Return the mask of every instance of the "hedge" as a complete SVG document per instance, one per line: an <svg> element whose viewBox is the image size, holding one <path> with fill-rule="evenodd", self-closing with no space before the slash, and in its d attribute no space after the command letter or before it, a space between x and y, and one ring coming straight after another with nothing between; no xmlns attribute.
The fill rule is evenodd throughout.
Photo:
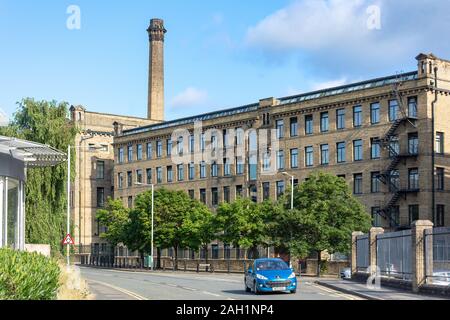
<svg viewBox="0 0 450 320"><path fill-rule="evenodd" d="M32 253L16 251L9 249L0 249L0 300L52 300L56 299L59 286L60 269L56 261L52 259L36 253Z"/></svg>

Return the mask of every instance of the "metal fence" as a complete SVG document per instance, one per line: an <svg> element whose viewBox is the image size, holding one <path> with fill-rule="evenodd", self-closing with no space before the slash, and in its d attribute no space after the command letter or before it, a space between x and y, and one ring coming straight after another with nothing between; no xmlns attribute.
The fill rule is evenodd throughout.
<svg viewBox="0 0 450 320"><path fill-rule="evenodd" d="M412 261L411 230L407 230L403 231L377 235L377 266L382 276L397 278L405 280L411 280L412 274Z"/></svg>
<svg viewBox="0 0 450 320"><path fill-rule="evenodd" d="M265 248L259 248L255 251L249 249L235 248L213 247L209 247L207 250L203 249L198 250L186 249L178 249L178 259L187 259L194 260L198 259L203 260L207 259L216 260L244 260L249 259L264 258L268 257L273 254L273 250ZM175 258L175 251L173 247L168 249L163 249L161 255L162 257L166 257Z"/></svg>
<svg viewBox="0 0 450 320"><path fill-rule="evenodd" d="M450 286L450 228L435 228L431 230L426 230L425 235L425 263L427 283L437 285Z"/></svg>
<svg viewBox="0 0 450 320"><path fill-rule="evenodd" d="M369 240L368 235L361 235L356 238L356 267L358 272L367 272L369 265Z"/></svg>

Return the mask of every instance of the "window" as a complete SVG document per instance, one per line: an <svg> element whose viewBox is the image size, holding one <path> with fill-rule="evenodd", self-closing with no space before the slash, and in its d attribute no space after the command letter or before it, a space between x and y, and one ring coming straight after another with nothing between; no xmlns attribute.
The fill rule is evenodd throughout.
<svg viewBox="0 0 450 320"><path fill-rule="evenodd" d="M355 106L353 109L353 125L354 127L358 127L362 126L362 120L363 122L362 115L362 106Z"/></svg>
<svg viewBox="0 0 450 320"><path fill-rule="evenodd" d="M218 140L216 135L212 135L211 138L211 149L212 151L216 151L218 148Z"/></svg>
<svg viewBox="0 0 450 320"><path fill-rule="evenodd" d="M411 190L415 190L419 189L419 172L417 168L411 168L413 169L409 169L409 189Z"/></svg>
<svg viewBox="0 0 450 320"><path fill-rule="evenodd" d="M290 119L290 136L292 137L294 137L298 136L298 118L296 117Z"/></svg>
<svg viewBox="0 0 450 320"><path fill-rule="evenodd" d="M321 117L320 128L321 132L328 132L329 130L329 117L328 112L324 112L319 116Z"/></svg>
<svg viewBox="0 0 450 320"><path fill-rule="evenodd" d="M372 223L373 227L381 227L381 217L379 213L380 211L380 207L372 207L371 209Z"/></svg>
<svg viewBox="0 0 450 320"><path fill-rule="evenodd" d="M128 162L132 162L133 160L133 146L128 146Z"/></svg>
<svg viewBox="0 0 450 320"><path fill-rule="evenodd" d="M419 205L409 205L409 222L411 226L412 224L412 223L418 220L419 220Z"/></svg>
<svg viewBox="0 0 450 320"><path fill-rule="evenodd" d="M257 168L258 162L257 155L255 154L251 155L250 155L249 159L248 172L249 176L249 180L257 180ZM283 154L283 168L284 166L284 152Z"/></svg>
<svg viewBox="0 0 450 320"><path fill-rule="evenodd" d="M211 176L213 177L217 177L218 175L218 166L216 162L213 162L211 165Z"/></svg>
<svg viewBox="0 0 450 320"><path fill-rule="evenodd" d="M101 208L104 207L105 201L105 189L102 187L98 188L97 189L97 207Z"/></svg>
<svg viewBox="0 0 450 320"><path fill-rule="evenodd" d="M105 177L105 162L103 161L97 161L97 165L96 176L97 179L104 179Z"/></svg>
<svg viewBox="0 0 450 320"><path fill-rule="evenodd" d="M241 128L237 128L236 131L236 144L238 145L242 145L244 141L244 130Z"/></svg>
<svg viewBox="0 0 450 320"><path fill-rule="evenodd" d="M400 207L398 206L392 206L390 210L390 214L391 218L393 221L391 221L391 226L398 226L400 223Z"/></svg>
<svg viewBox="0 0 450 320"><path fill-rule="evenodd" d="M158 141L156 142L157 146L157 157L160 158L162 157L162 141Z"/></svg>
<svg viewBox="0 0 450 320"><path fill-rule="evenodd" d="M205 204L206 204L207 200L206 199L206 189L200 189L200 201Z"/></svg>
<svg viewBox="0 0 450 320"><path fill-rule="evenodd" d="M152 169L150 168L148 169L146 169L147 182L146 183L150 185L151 184L153 183L152 174Z"/></svg>
<svg viewBox="0 0 450 320"><path fill-rule="evenodd" d="M133 198L134 197L130 196L128 198L128 208L132 208L133 206Z"/></svg>
<svg viewBox="0 0 450 320"><path fill-rule="evenodd" d="M223 130L223 147L226 148L231 146L230 143L229 135L228 130L224 129L226 130Z"/></svg>
<svg viewBox="0 0 450 320"><path fill-rule="evenodd" d="M392 158L400 154L400 149L399 140L397 136L393 137L392 137L390 142L389 145L389 157Z"/></svg>
<svg viewBox="0 0 450 320"><path fill-rule="evenodd" d="M244 173L244 162L242 158L241 157L237 157L236 160L236 174L239 175L243 175Z"/></svg>
<svg viewBox="0 0 450 320"><path fill-rule="evenodd" d="M191 190L193 189L189 190L188 191L189 196L193 201L195 198L195 190Z"/></svg>
<svg viewBox="0 0 450 320"><path fill-rule="evenodd" d="M179 137L177 140L177 151L178 155L182 155L184 150L183 151L184 147L184 141L183 137Z"/></svg>
<svg viewBox="0 0 450 320"><path fill-rule="evenodd" d="M189 140L189 151L190 153L194 153L195 151L195 139L194 135L190 135Z"/></svg>
<svg viewBox="0 0 450 320"><path fill-rule="evenodd" d="M399 109L398 102L397 100L390 100L389 103L389 121L393 122L394 121L398 119L398 113Z"/></svg>
<svg viewBox="0 0 450 320"><path fill-rule="evenodd" d="M172 141L171 139L167 139L166 142L166 152L167 156L171 156L172 152Z"/></svg>
<svg viewBox="0 0 450 320"><path fill-rule="evenodd" d="M371 115L371 124L376 124L380 122L380 104L378 103L373 103L370 105Z"/></svg>
<svg viewBox="0 0 450 320"><path fill-rule="evenodd" d="M139 170L136 170L136 181L138 184L142 184L143 182L143 171L141 169L137 169Z"/></svg>
<svg viewBox="0 0 450 320"><path fill-rule="evenodd" d="M124 148L122 147L121 146L118 150L118 161L120 164L124 163Z"/></svg>
<svg viewBox="0 0 450 320"><path fill-rule="evenodd" d="M298 168L298 149L295 148L290 150L290 162L291 168Z"/></svg>
<svg viewBox="0 0 450 320"><path fill-rule="evenodd" d="M211 191L211 201L212 206L217 206L219 202L218 195L218 188L212 188Z"/></svg>
<svg viewBox="0 0 450 320"><path fill-rule="evenodd" d="M336 112L336 126L338 130L346 129L345 128L345 109L338 109Z"/></svg>
<svg viewBox="0 0 450 320"><path fill-rule="evenodd" d="M313 115L306 115L305 118L305 133L306 135L310 135L313 134Z"/></svg>
<svg viewBox="0 0 450 320"><path fill-rule="evenodd" d="M283 138L284 138L284 121L282 120L277 120L276 123L276 129L277 137L278 139Z"/></svg>
<svg viewBox="0 0 450 320"><path fill-rule="evenodd" d="M355 195L362 194L363 192L363 175L359 173L360 174L354 174L354 193Z"/></svg>
<svg viewBox="0 0 450 320"><path fill-rule="evenodd" d="M161 183L163 182L162 173L162 169L161 167L157 167L156 170L157 179L157 183Z"/></svg>
<svg viewBox="0 0 450 320"><path fill-rule="evenodd" d="M417 97L412 97L408 98L408 114L410 118L417 118Z"/></svg>
<svg viewBox="0 0 450 320"><path fill-rule="evenodd" d="M143 159L143 151L142 144L138 144L137 147L137 160L139 161Z"/></svg>
<svg viewBox="0 0 450 320"><path fill-rule="evenodd" d="M281 197L284 194L285 190L285 186L284 181L279 181L276 183L277 189L277 199Z"/></svg>
<svg viewBox="0 0 450 320"><path fill-rule="evenodd" d="M328 165L329 163L329 145L327 144L323 144L325 145L321 145L321 164L324 165Z"/></svg>
<svg viewBox="0 0 450 320"><path fill-rule="evenodd" d="M444 168L436 168L436 181L437 179L436 187L438 191L442 191L444 190L444 186L445 172Z"/></svg>
<svg viewBox="0 0 450 320"><path fill-rule="evenodd" d="M189 180L194 180L195 178L195 167L194 163L189 163L188 168L188 175Z"/></svg>
<svg viewBox="0 0 450 320"><path fill-rule="evenodd" d="M379 159L381 156L381 147L379 142L379 138L377 137L375 138L371 138L371 159Z"/></svg>
<svg viewBox="0 0 450 320"><path fill-rule="evenodd" d="M400 187L400 175L398 170L392 170L390 173L390 184L389 188L390 192L392 192L398 190Z"/></svg>
<svg viewBox="0 0 450 320"><path fill-rule="evenodd" d="M224 187L223 186L224 202L229 203L231 202L230 189L230 187L228 186Z"/></svg>
<svg viewBox="0 0 450 320"><path fill-rule="evenodd" d="M243 189L242 185L237 185L236 188L236 197L243 197Z"/></svg>
<svg viewBox="0 0 450 320"><path fill-rule="evenodd" d="M343 178L341 179L346 180L346 175L344 174L340 174L342 175L337 175L338 178Z"/></svg>
<svg viewBox="0 0 450 320"><path fill-rule="evenodd" d="M124 181L123 173L118 173L118 188L121 189L123 188L123 179Z"/></svg>
<svg viewBox="0 0 450 320"><path fill-rule="evenodd" d="M271 199L270 198L270 182L264 182L263 185L263 201Z"/></svg>
<svg viewBox="0 0 450 320"><path fill-rule="evenodd" d="M444 218L445 216L445 206L443 205L437 205L436 210L436 216L434 221L435 227L443 227L445 224Z"/></svg>
<svg viewBox="0 0 450 320"><path fill-rule="evenodd" d="M270 154L269 152L265 152L263 155L263 171L266 172L270 170L271 163Z"/></svg>
<svg viewBox="0 0 450 320"><path fill-rule="evenodd" d="M418 134L416 133L411 133L409 134L408 135L408 151L410 155L417 155L419 152L419 141Z"/></svg>
<svg viewBox="0 0 450 320"><path fill-rule="evenodd" d="M310 167L314 165L314 161L313 148L312 146L309 146L305 148L305 165L308 167Z"/></svg>
<svg viewBox="0 0 450 320"><path fill-rule="evenodd" d="M132 173L133 172L129 171L127 173L127 185L128 187L132 187L133 186Z"/></svg>
<svg viewBox="0 0 450 320"><path fill-rule="evenodd" d="M342 163L346 162L346 143L344 142L341 142L337 143L337 161L338 163Z"/></svg>
<svg viewBox="0 0 450 320"><path fill-rule="evenodd" d="M184 181L184 166L183 164L179 164L178 166L177 164L177 175L178 181Z"/></svg>
<svg viewBox="0 0 450 320"><path fill-rule="evenodd" d="M357 140L353 141L353 150L354 156L353 154L354 160L355 161L362 161L363 159L363 140Z"/></svg>
<svg viewBox="0 0 450 320"><path fill-rule="evenodd" d="M278 151L277 152L277 170L284 170L285 164L284 151L282 150Z"/></svg>
<svg viewBox="0 0 450 320"><path fill-rule="evenodd" d="M206 138L204 133L203 132L200 136L200 150L203 151L206 149Z"/></svg>
<svg viewBox="0 0 450 320"><path fill-rule="evenodd" d="M441 155L444 154L444 133L440 132L437 132L436 135L436 153Z"/></svg>
<svg viewBox="0 0 450 320"><path fill-rule="evenodd" d="M223 167L224 173L223 171L224 176L231 176L231 165L229 160L225 158L224 157L223 163Z"/></svg>
<svg viewBox="0 0 450 320"><path fill-rule="evenodd" d="M171 166L167 166L167 181L168 183L173 182L173 167Z"/></svg>
<svg viewBox="0 0 450 320"><path fill-rule="evenodd" d="M89 151L96 151L97 149L95 145L96 144L90 144L88 145Z"/></svg>
<svg viewBox="0 0 450 320"><path fill-rule="evenodd" d="M147 154L147 160L148 160L152 159L153 156L153 152L152 143L151 144L150 142L146 144Z"/></svg>
<svg viewBox="0 0 450 320"><path fill-rule="evenodd" d="M200 164L200 178L202 179L206 178L206 164L203 160Z"/></svg>
<svg viewBox="0 0 450 320"><path fill-rule="evenodd" d="M372 172L371 175L371 191L372 193L376 193L380 192L380 179L379 181L380 172Z"/></svg>

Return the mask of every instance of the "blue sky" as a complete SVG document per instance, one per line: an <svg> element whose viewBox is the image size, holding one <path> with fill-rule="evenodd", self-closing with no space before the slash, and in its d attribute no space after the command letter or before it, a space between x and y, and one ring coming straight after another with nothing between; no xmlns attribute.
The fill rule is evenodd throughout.
<svg viewBox="0 0 450 320"><path fill-rule="evenodd" d="M16 109L15 102L25 97L62 101L85 106L88 110L146 117L148 57L148 37L146 33L150 18L157 17L164 18L167 30L165 51L166 120L256 102L260 99L272 96L278 97L416 69L415 56L420 52L432 52L444 58L450 59L450 42L443 30L450 30L450 0L227 0L191 1L169 0L162 1L50 0L0 0L0 109L10 117ZM69 30L66 26L68 5L78 5L81 11L81 30ZM379 8L380 28L368 27L366 22L374 17L373 5Z"/></svg>

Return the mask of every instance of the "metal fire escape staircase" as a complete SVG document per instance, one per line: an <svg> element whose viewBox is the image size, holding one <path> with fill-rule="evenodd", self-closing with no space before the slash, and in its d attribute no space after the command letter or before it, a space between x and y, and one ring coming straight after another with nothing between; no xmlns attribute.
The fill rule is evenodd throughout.
<svg viewBox="0 0 450 320"><path fill-rule="evenodd" d="M399 227L398 222L393 215L393 210L392 210L402 196L406 197L407 193L414 193L419 191L415 189L405 188L401 188L400 180L394 179L393 171L397 169L401 161L413 157L417 157L417 153L411 153L401 154L397 149L393 147L393 142L398 142L396 134L400 126L405 123L409 123L416 128L416 118L409 116L404 106L402 97L399 91L399 87L403 84L400 78L394 85L394 92L396 96L401 114L399 119L395 120L385 136L377 141L382 149L386 150L388 152L390 161L389 165L381 172L378 178L381 182L389 187L389 190L392 194L389 200L378 212L379 215L389 221L391 227Z"/></svg>

